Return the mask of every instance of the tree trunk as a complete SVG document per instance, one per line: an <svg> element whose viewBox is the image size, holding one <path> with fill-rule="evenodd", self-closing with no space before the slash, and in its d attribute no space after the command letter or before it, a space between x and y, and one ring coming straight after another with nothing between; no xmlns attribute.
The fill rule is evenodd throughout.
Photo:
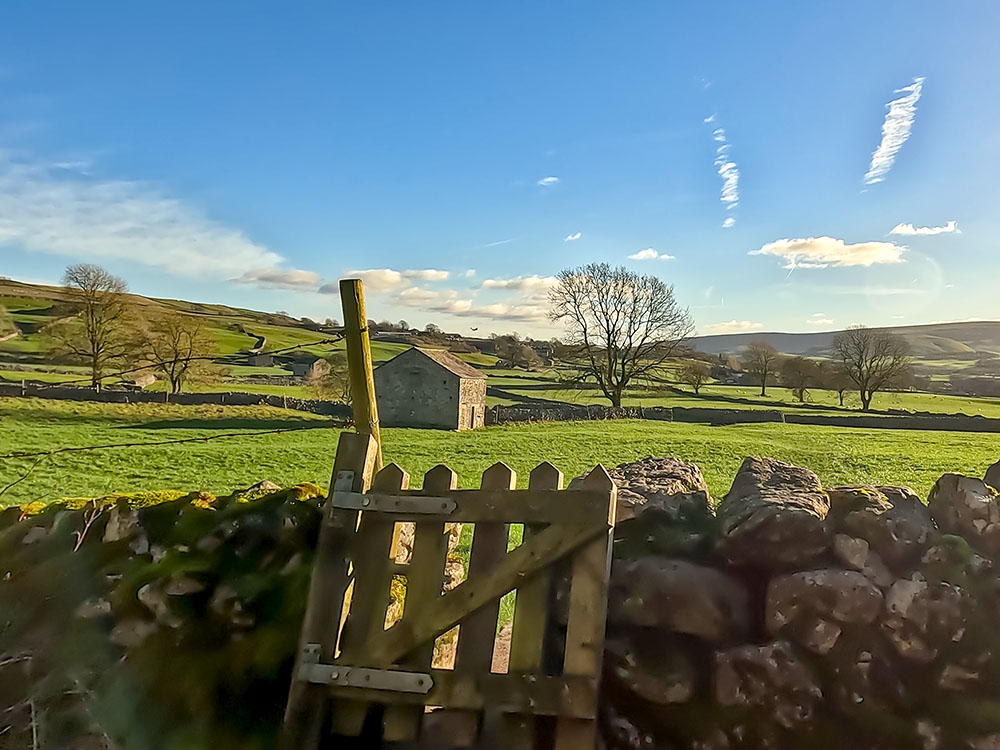
<svg viewBox="0 0 1000 750"><path fill-rule="evenodd" d="M767 378L765 373L762 377L760 396L766 396L766 390Z"/></svg>
<svg viewBox="0 0 1000 750"><path fill-rule="evenodd" d="M862 404L862 409L866 412L870 410L870 405L873 393L872 394L863 390L859 392Z"/></svg>
<svg viewBox="0 0 1000 750"><path fill-rule="evenodd" d="M92 357L91 368L92 387L97 388L100 381L101 369L97 357Z"/></svg>
<svg viewBox="0 0 1000 750"><path fill-rule="evenodd" d="M844 391L842 390L838 392L839 398L839 404L842 408L844 405Z"/></svg>
<svg viewBox="0 0 1000 750"><path fill-rule="evenodd" d="M608 395L611 402L612 408L621 408L621 403L622 397L620 392L615 392Z"/></svg>

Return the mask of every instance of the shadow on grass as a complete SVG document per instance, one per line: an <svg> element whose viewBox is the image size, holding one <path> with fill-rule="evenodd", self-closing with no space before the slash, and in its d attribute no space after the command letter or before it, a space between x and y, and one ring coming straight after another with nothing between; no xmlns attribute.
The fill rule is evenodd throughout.
<svg viewBox="0 0 1000 750"><path fill-rule="evenodd" d="M185 429L231 431L257 431L283 429L293 429L305 427L328 428L344 427L343 423L330 419L313 419L290 417L286 419L234 418L198 418L156 421L140 424L123 425L121 429L136 430L170 430Z"/></svg>

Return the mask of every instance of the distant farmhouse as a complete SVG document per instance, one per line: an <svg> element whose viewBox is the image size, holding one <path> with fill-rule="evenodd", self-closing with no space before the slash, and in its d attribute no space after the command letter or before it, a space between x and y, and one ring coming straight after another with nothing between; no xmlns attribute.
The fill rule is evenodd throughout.
<svg viewBox="0 0 1000 750"><path fill-rule="evenodd" d="M330 364L326 360L319 357L310 356L293 362L286 366L292 371L293 376L307 378L314 376L321 376L330 370Z"/></svg>
<svg viewBox="0 0 1000 750"><path fill-rule="evenodd" d="M376 369L374 373L376 395L380 422L384 425L468 430L483 426L486 404L486 375L444 350L414 347L398 355Z"/></svg>
<svg viewBox="0 0 1000 750"><path fill-rule="evenodd" d="M265 367L272 367L275 363L273 355L268 353L251 353L248 357L248 363L250 366Z"/></svg>

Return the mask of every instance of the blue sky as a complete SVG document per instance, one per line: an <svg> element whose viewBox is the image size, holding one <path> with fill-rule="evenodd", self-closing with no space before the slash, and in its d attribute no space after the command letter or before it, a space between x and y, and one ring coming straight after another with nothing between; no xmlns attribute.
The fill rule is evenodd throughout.
<svg viewBox="0 0 1000 750"><path fill-rule="evenodd" d="M544 294L553 273L593 260L625 265L671 282L702 333L742 330L825 330L856 323L883 325L1000 317L995 289L1000 233L1000 99L998 89L1000 4L970 0L812 3L525 2L483 3L45 2L6 2L0 10L0 275L52 283L68 262L96 262L125 277L138 293L226 303L319 318L341 318L335 279L364 271L370 318L546 336L559 332L544 317Z"/></svg>

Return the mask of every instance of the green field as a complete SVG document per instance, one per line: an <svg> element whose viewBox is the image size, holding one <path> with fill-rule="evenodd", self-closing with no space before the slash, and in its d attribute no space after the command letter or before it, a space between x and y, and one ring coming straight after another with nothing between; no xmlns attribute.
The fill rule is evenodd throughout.
<svg viewBox="0 0 1000 750"><path fill-rule="evenodd" d="M417 487L423 473L442 461L458 471L461 487L476 486L480 473L495 461L504 460L518 472L522 486L532 466L549 459L571 477L602 461L608 467L652 455L674 455L699 464L715 497L724 495L742 459L748 455L768 456L811 467L825 483L906 483L925 495L942 472L955 471L979 475L1000 456L1000 440L996 435L921 431L862 430L777 424L739 425L725 427L626 420L512 425L459 433L445 431L390 429L384 431L385 456L410 471ZM226 433L241 433L240 437L188 444L67 453L43 460L26 478L0 498L2 504L49 502L62 498L162 489L197 490L221 493L268 479L284 486L304 481L328 484L337 437L334 428L252 437L253 431L327 425L323 417L266 407L189 407L157 404L125 405L0 398L0 444L3 452L50 450L57 447L199 438ZM34 459L0 459L0 489L30 469Z"/></svg>

